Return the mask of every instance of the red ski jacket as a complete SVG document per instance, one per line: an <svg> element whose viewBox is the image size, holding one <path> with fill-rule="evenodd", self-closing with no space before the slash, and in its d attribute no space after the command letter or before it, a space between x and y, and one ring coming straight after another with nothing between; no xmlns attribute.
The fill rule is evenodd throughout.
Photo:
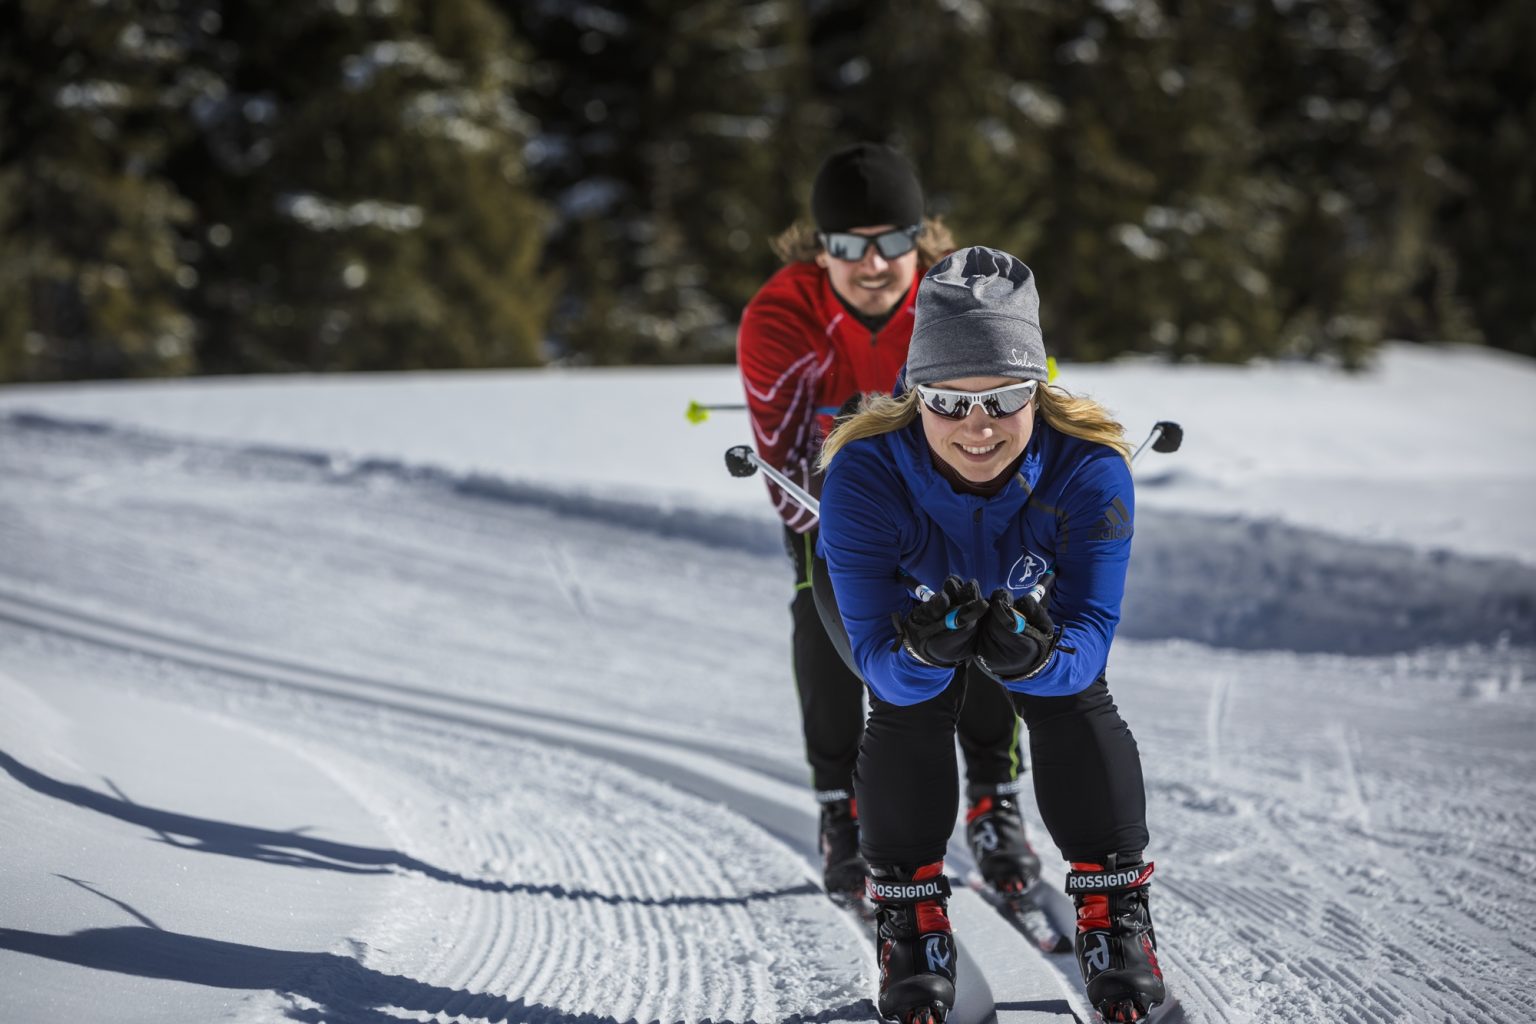
<svg viewBox="0 0 1536 1024"><path fill-rule="evenodd" d="M813 262L794 262L782 268L766 282L745 308L738 336L738 361L759 456L812 494L820 495L821 474L813 472L814 463L837 410L855 394L891 391L905 363L913 326L913 308L921 273L916 274L909 292L883 327L874 335L841 304L825 271ZM770 481L768 491L778 513L792 530L803 533L815 525L816 518Z"/></svg>

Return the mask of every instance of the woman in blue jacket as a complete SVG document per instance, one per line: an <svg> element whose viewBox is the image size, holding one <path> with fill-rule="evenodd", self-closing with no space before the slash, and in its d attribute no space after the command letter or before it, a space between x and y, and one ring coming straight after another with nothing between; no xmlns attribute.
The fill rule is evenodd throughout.
<svg viewBox="0 0 1536 1024"><path fill-rule="evenodd" d="M967 687L1003 685L1029 732L1038 806L1055 843L1072 866L1066 885L1079 910L1075 947L1090 1000L1108 1021L1139 1021L1165 996L1148 909L1144 788L1137 746L1108 691L1104 671L1122 600L1132 532L1134 497L1123 430L1098 404L1049 387L1035 281L1030 268L1004 252L973 246L936 263L920 283L903 395L872 397L827 439L820 459L827 473L821 500L822 609L846 631L848 657L869 687L871 708L854 781L871 892L881 924L880 1012L905 1024L940 1021L953 1005L954 951L947 914L943 856L959 805L954 739L956 715Z"/></svg>

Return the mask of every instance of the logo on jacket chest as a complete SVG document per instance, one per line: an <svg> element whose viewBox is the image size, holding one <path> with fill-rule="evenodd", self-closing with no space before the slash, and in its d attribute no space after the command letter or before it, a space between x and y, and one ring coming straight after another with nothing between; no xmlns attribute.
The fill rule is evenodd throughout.
<svg viewBox="0 0 1536 1024"><path fill-rule="evenodd" d="M1048 562L1041 556L1026 548L1023 553L1010 569L1007 581L1008 589L1015 591L1027 591L1035 586L1049 567Z"/></svg>

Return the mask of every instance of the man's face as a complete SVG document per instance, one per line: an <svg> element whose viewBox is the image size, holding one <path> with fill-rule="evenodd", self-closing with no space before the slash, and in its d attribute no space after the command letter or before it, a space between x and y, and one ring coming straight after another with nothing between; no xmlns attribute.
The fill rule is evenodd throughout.
<svg viewBox="0 0 1536 1024"><path fill-rule="evenodd" d="M824 249L816 256L816 262L827 271L833 288L846 303L862 315L879 316L886 314L906 295L916 274L919 253L916 248L890 261L881 256L875 244L865 246L863 257L856 261L841 260L829 255ZM850 228L846 233L871 237L898 229L897 224Z"/></svg>

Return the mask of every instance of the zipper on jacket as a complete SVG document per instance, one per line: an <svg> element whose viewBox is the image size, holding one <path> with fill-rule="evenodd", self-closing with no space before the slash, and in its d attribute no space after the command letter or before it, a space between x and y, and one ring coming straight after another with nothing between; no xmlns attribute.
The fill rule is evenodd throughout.
<svg viewBox="0 0 1536 1024"><path fill-rule="evenodd" d="M984 508L982 504L978 504L973 513L973 564L979 568L985 565L983 518Z"/></svg>

